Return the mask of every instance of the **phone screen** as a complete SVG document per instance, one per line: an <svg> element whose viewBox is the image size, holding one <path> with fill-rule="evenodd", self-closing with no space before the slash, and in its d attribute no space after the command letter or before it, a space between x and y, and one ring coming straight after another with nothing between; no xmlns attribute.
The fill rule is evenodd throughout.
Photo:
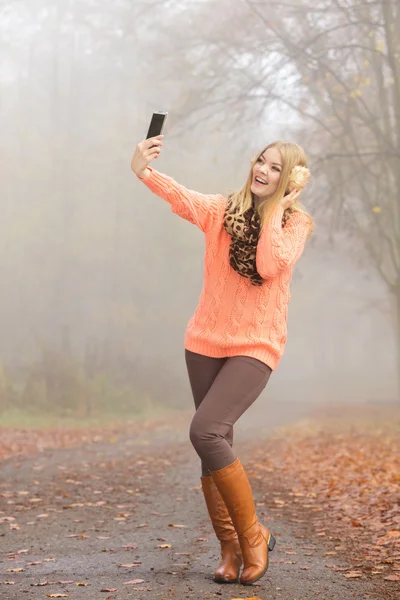
<svg viewBox="0 0 400 600"><path fill-rule="evenodd" d="M146 138L147 139L161 135L163 130L166 118L168 113L164 112L156 112L153 113L148 132Z"/></svg>

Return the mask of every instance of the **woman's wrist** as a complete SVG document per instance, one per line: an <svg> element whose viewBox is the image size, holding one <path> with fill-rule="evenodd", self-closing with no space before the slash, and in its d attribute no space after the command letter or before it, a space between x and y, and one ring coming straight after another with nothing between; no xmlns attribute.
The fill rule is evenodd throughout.
<svg viewBox="0 0 400 600"><path fill-rule="evenodd" d="M147 179L150 175L151 174L151 170L147 167L142 171L137 173L136 174L139 179Z"/></svg>

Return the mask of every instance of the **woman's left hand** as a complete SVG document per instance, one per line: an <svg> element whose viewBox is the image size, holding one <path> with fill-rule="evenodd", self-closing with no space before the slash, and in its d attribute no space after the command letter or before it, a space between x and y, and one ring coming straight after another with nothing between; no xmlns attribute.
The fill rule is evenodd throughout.
<svg viewBox="0 0 400 600"><path fill-rule="evenodd" d="M297 189L293 189L291 192L282 198L281 203L282 208L285 210L289 208L293 205L294 202L298 200L301 192Z"/></svg>

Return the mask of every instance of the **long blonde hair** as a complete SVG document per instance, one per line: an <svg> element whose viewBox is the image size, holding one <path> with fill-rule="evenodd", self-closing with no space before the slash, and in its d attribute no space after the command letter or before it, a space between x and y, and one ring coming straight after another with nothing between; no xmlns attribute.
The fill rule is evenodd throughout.
<svg viewBox="0 0 400 600"><path fill-rule="evenodd" d="M253 179L253 170L254 166L261 156L270 148L277 148L281 155L282 161L282 170L278 186L274 195L261 202L257 209L261 220L261 227L267 223L275 208L282 200L287 190L290 174L295 166L307 167L307 160L306 155L302 147L294 143L288 142L276 141L267 146L252 160L251 169L246 182L242 188L237 192L230 195L229 212L241 215L251 207L253 202L253 196L251 191L251 187ZM310 236L314 228L314 223L312 218L307 212L301 203L297 201L292 206L292 211L299 211L309 216L310 224L309 234Z"/></svg>

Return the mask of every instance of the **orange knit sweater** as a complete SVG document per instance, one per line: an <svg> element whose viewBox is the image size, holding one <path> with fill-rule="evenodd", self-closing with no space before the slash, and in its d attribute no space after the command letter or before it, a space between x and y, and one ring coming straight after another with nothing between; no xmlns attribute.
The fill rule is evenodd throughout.
<svg viewBox="0 0 400 600"><path fill-rule="evenodd" d="M302 254L309 230L309 218L301 212L295 212L282 229L283 210L279 205L275 210L270 221L262 228L257 249L256 261L258 273L266 280L261 286L253 286L248 279L241 276L232 269L229 263L230 235L224 230L223 221L227 199L221 195L206 195L187 189L169 177L149 168L151 176L141 180L153 192L170 203L173 212L196 225L205 233L204 285L197 308L187 327L185 339L185 348L193 352L212 357L228 357L242 355L256 358L275 370L282 356L287 338L287 313L290 296L289 290L293 265Z"/></svg>

